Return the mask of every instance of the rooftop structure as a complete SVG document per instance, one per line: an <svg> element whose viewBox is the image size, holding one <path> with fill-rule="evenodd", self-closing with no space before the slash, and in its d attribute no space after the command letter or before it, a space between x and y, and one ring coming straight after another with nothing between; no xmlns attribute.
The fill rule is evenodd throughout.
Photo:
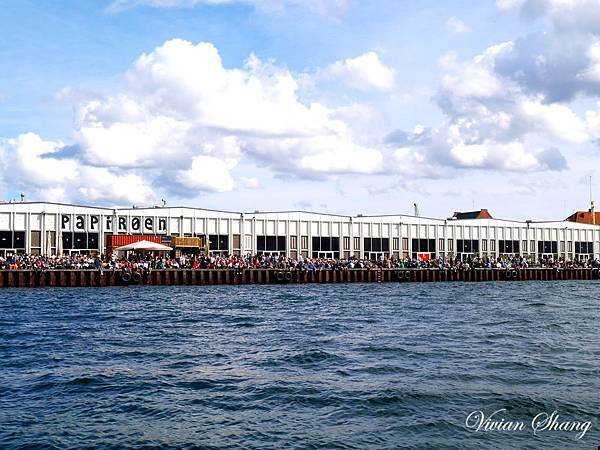
<svg viewBox="0 0 600 450"><path fill-rule="evenodd" d="M482 209L477 211L463 212L454 212L452 219L458 220L481 219L491 219L493 218L487 209Z"/></svg>

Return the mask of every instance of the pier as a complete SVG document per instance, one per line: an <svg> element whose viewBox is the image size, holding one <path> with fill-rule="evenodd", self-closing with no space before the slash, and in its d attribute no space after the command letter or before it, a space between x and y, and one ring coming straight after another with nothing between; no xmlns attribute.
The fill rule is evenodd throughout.
<svg viewBox="0 0 600 450"><path fill-rule="evenodd" d="M380 269L316 270L244 269L188 269L154 270L143 272L137 272L86 270L50 270L44 271L22 270L10 270L0 271L0 288L88 287L125 286L215 285L337 283L381 283L448 282L484 282L501 281L505 282L526 281L593 280L599 280L599 270L587 268L570 268L480 269L466 270L410 269Z"/></svg>

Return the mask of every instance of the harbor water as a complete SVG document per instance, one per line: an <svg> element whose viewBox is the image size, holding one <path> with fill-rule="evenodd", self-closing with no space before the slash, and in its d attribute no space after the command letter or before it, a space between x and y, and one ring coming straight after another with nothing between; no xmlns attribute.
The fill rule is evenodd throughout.
<svg viewBox="0 0 600 450"><path fill-rule="evenodd" d="M58 448L257 448L596 448L600 443L600 281L532 282L401 284L190 286L109 288L4 289L0 305L0 449ZM589 430L579 439L577 431L532 429L534 416L557 411L561 420L591 421ZM469 414L480 411L487 416L501 409L496 417L525 423L523 430L485 430L467 426Z"/></svg>

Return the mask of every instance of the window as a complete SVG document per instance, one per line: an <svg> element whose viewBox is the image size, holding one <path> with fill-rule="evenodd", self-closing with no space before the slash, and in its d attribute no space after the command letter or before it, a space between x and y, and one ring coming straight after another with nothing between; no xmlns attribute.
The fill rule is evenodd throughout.
<svg viewBox="0 0 600 450"><path fill-rule="evenodd" d="M241 241L240 236L239 234L235 234L232 236L233 240L233 248L235 249L239 249L240 247Z"/></svg>
<svg viewBox="0 0 600 450"><path fill-rule="evenodd" d="M68 250L74 249L79 250L84 250L88 249L95 250L99 250L99 237L98 233L72 232L62 232L62 245L63 249Z"/></svg>
<svg viewBox="0 0 600 450"><path fill-rule="evenodd" d="M563 253L565 252L565 245L564 241L560 241L560 252Z"/></svg>
<svg viewBox="0 0 600 450"><path fill-rule="evenodd" d="M327 252L331 251L335 251L339 252L339 237L312 237L312 248L313 252L318 251L323 251Z"/></svg>
<svg viewBox="0 0 600 450"><path fill-rule="evenodd" d="M250 250L253 248L252 241L252 235L245 235L245 248L246 250Z"/></svg>
<svg viewBox="0 0 600 450"><path fill-rule="evenodd" d="M393 249L394 251L398 251L399 249L399 238L393 238Z"/></svg>
<svg viewBox="0 0 600 450"><path fill-rule="evenodd" d="M419 253L436 254L435 239L420 239L412 238L412 258L417 258Z"/></svg>
<svg viewBox="0 0 600 450"><path fill-rule="evenodd" d="M448 239L447 244L448 242L448 246L447 250L450 252L452 252L454 251L454 247L453 243L454 243L453 239Z"/></svg>
<svg viewBox="0 0 600 450"><path fill-rule="evenodd" d="M209 251L218 251L227 252L229 249L229 239L228 235L209 235Z"/></svg>
<svg viewBox="0 0 600 450"><path fill-rule="evenodd" d="M286 248L286 240L285 236L266 236L257 236L257 252L266 252L264 251L273 252L285 252Z"/></svg>
<svg viewBox="0 0 600 450"><path fill-rule="evenodd" d="M495 240L491 240L490 243L490 251L495 252L496 250L496 242Z"/></svg>
<svg viewBox="0 0 600 450"><path fill-rule="evenodd" d="M297 247L297 236L290 236L290 248L292 249L296 249Z"/></svg>
<svg viewBox="0 0 600 450"><path fill-rule="evenodd" d="M31 231L31 246L34 247L41 247L41 232L39 231Z"/></svg>
<svg viewBox="0 0 600 450"><path fill-rule="evenodd" d="M72 249L73 247L73 233L67 232L63 232L62 235L62 248L65 249Z"/></svg>
<svg viewBox="0 0 600 450"><path fill-rule="evenodd" d="M591 242L575 242L575 254L583 254L587 255L589 254L593 254L593 243Z"/></svg>
<svg viewBox="0 0 600 450"><path fill-rule="evenodd" d="M428 252L435 253L436 249L435 244L435 239L420 239L412 238L412 252Z"/></svg>
<svg viewBox="0 0 600 450"><path fill-rule="evenodd" d="M364 238L364 252L375 252L379 253L383 252L385 253L389 252L389 238Z"/></svg>
<svg viewBox="0 0 600 450"><path fill-rule="evenodd" d="M479 241L470 239L457 239L457 253L479 253Z"/></svg>
<svg viewBox="0 0 600 450"><path fill-rule="evenodd" d="M486 240L482 240L481 242L482 246L482 250L483 252L487 252L487 247L488 247L487 245L488 241Z"/></svg>
<svg viewBox="0 0 600 450"><path fill-rule="evenodd" d="M15 231L13 234L13 248L18 249L24 249L25 247L25 232L21 232Z"/></svg>
<svg viewBox="0 0 600 450"><path fill-rule="evenodd" d="M88 233L87 236L87 249L98 250L99 248L99 237L98 233Z"/></svg>
<svg viewBox="0 0 600 450"><path fill-rule="evenodd" d="M567 244L567 250L570 254L572 251L572 246L573 248L572 243L573 245L572 241L568 241Z"/></svg>
<svg viewBox="0 0 600 450"><path fill-rule="evenodd" d="M556 241L538 241L538 253L541 254L554 254L558 253L558 242Z"/></svg>
<svg viewBox="0 0 600 450"><path fill-rule="evenodd" d="M307 250L308 248L308 236L301 236L301 249L303 250Z"/></svg>
<svg viewBox="0 0 600 450"><path fill-rule="evenodd" d="M343 240L343 246L344 250L349 250L350 248L350 238L348 237L344 237Z"/></svg>
<svg viewBox="0 0 600 450"><path fill-rule="evenodd" d="M312 237L312 253L313 257L328 257L339 258L339 237Z"/></svg>
<svg viewBox="0 0 600 450"><path fill-rule="evenodd" d="M530 253L535 253L535 241L531 240L530 243Z"/></svg>
<svg viewBox="0 0 600 450"><path fill-rule="evenodd" d="M445 239L442 238L438 239L438 250L441 252L445 251L444 250L444 240Z"/></svg>
<svg viewBox="0 0 600 450"><path fill-rule="evenodd" d="M404 251L408 251L408 238L402 238L402 250Z"/></svg>
<svg viewBox="0 0 600 450"><path fill-rule="evenodd" d="M358 237L354 237L354 250L359 250L360 248L360 238Z"/></svg>
<svg viewBox="0 0 600 450"><path fill-rule="evenodd" d="M499 240L499 253L502 254L510 254L519 253L519 241L513 240Z"/></svg>

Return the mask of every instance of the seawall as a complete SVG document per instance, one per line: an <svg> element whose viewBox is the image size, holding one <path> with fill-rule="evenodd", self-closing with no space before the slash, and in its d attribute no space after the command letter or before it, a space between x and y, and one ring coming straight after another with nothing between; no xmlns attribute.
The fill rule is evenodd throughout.
<svg viewBox="0 0 600 450"><path fill-rule="evenodd" d="M187 269L173 269L128 273L119 271L77 270L49 270L45 271L21 270L8 270L0 271L0 288L29 287L93 287L149 285L227 285L250 284L292 284L315 283L362 283L391 282L396 283L419 282L439 282L538 281L573 280L596 280L600 278L598 269L581 268L563 269L539 268L527 268L518 270L492 269L448 270L430 269L376 269L324 270L306 271L270 269L203 269L199 270Z"/></svg>

